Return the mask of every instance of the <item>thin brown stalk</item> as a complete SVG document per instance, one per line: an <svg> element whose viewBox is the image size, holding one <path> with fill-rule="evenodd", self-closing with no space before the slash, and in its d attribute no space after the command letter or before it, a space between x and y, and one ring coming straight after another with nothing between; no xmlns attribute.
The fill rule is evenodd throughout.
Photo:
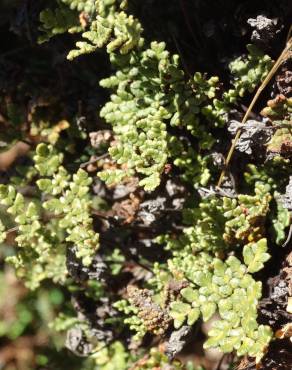
<svg viewBox="0 0 292 370"><path fill-rule="evenodd" d="M284 60L288 57L289 51L292 45L292 37L290 37L287 42L286 46L276 61L266 77L258 89L251 102L240 124L244 124L247 120L257 100L261 93L265 88L276 72ZM233 154L238 140L241 134L241 130L238 130L227 155L225 163L225 167L222 171L217 185L219 188L222 183ZM292 25L289 30L289 37L292 30Z"/></svg>

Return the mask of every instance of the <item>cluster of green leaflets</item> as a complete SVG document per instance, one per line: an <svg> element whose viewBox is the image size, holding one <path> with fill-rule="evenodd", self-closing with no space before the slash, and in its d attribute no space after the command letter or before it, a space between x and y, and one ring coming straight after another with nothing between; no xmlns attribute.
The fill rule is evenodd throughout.
<svg viewBox="0 0 292 370"><path fill-rule="evenodd" d="M39 28L41 34L38 39L39 44L47 41L55 35L62 34L67 32L72 33L82 32L84 25L80 23L79 13L83 13L85 17L92 17L96 10L95 4L95 0L61 0L59 5L56 9L47 8L41 11L40 16L41 25Z"/></svg>
<svg viewBox="0 0 292 370"><path fill-rule="evenodd" d="M124 299L117 301L114 303L114 307L118 309L121 313L125 314L125 316L124 323L129 326L129 327L135 334L134 339L137 340L143 338L147 331L142 319L138 317L138 308L133 305L130 304L128 300Z"/></svg>
<svg viewBox="0 0 292 370"><path fill-rule="evenodd" d="M198 252L202 251L215 253L227 251L243 245L249 242L256 241L265 236L265 228L264 226L269 209L269 205L272 198L269 192L270 187L259 182L255 186L255 195L239 194L237 198L221 197L209 197L201 201L196 208L185 209L183 213L185 225L191 225L184 228L183 232L180 238L174 239L168 236L162 236L156 239L161 243L167 243L166 248L170 250L182 250L187 245L190 252Z"/></svg>
<svg viewBox="0 0 292 370"><path fill-rule="evenodd" d="M71 60L83 54L90 53L101 47L106 46L107 52L111 53L116 51L122 54L126 54L131 50L143 42L141 38L142 27L138 20L131 15L128 15L122 10L126 7L127 1L123 0L122 1L110 0L108 1L98 0L95 2L96 6L96 17L90 24L90 29L82 34L84 41L78 41L75 45L79 48L71 51L68 55L68 59Z"/></svg>
<svg viewBox="0 0 292 370"><path fill-rule="evenodd" d="M200 203L198 208L188 209L184 211L184 222L192 226L185 227L179 238L168 235L161 236L156 240L160 244L166 244L166 249L172 251L173 257L169 259L166 266L156 264L154 275L151 285L157 293L161 305L163 306L164 294L163 287L172 279L186 283L187 287L181 289L178 298L169 302L166 308L173 319L173 325L177 329L184 325L194 325L200 317L204 321L209 321L217 311L220 318L215 320L208 334L209 338L205 343L205 348L218 347L225 353L235 350L239 356L246 354L260 360L272 336L270 327L257 324L257 306L262 294L262 283L253 279L252 275L262 269L269 257L265 226L268 219L272 221L275 233L275 242L280 244L285 234L284 230L290 223L289 212L284 207L280 207L276 213L271 212L270 202L272 198L269 185L259 182L255 183L255 195L239 194L237 198L219 197L210 197ZM235 251L239 252L239 258L232 255Z"/></svg>
<svg viewBox="0 0 292 370"><path fill-rule="evenodd" d="M53 36L67 32L79 32L83 29L79 24L78 19L78 15L73 11L72 11L66 7L61 7L54 10L50 9L46 9L42 11L40 15L40 19L42 23L40 30L44 33L38 38L39 43L45 42L49 40Z"/></svg>
<svg viewBox="0 0 292 370"><path fill-rule="evenodd" d="M115 73L99 82L101 86L111 90L112 94L100 111L100 117L111 126L114 138L109 145L109 152L112 165L97 174L107 184L119 183L127 177L138 176L139 186L148 192L155 190L160 184L169 162L179 169L182 180L192 188L207 185L212 177L210 166L210 150L216 141L215 132L225 124L230 110L245 94L252 92L268 73L272 60L253 46L248 46L248 56L235 59L230 65L232 88L220 94L222 85L217 76L210 77L197 71L192 77L183 69L179 56L168 51L165 43L155 41L148 43L142 37L142 26L137 18L127 14L127 0L60 0L58 9L45 9L40 15L42 36L40 42L45 41L54 35L66 32L82 32L81 39L67 57L69 61L81 55L94 52L99 48L105 48ZM183 325L194 326L201 320L208 321L217 313L204 348L219 347L224 353L236 351L239 356L248 355L260 361L273 334L270 328L257 322L257 307L262 294L262 282L254 280L253 274L261 270L270 257L268 238L273 233L273 243L280 245L285 240L285 230L291 223L289 211L283 207L275 175L286 160L273 158L272 167L249 165L245 177L247 187L254 189L254 194L238 194L228 197L211 196L201 200L198 205L183 210L184 227L182 231L160 236L156 240L167 252L169 257L164 263L156 262L153 267L153 278L145 285L153 291L154 308L169 319L167 329L179 330ZM22 181L14 181L14 185L0 185L0 203L10 219L0 221L0 242L4 242L14 232L19 254L8 258L29 287L35 290L45 278L61 284L67 280L66 252L72 245L82 266L90 267L99 247L99 236L94 227L92 216L92 180L82 168L73 174L63 164L63 154L51 145L39 144L35 150L33 170L29 178L38 186L30 198L24 194ZM142 364L117 339L108 344L100 341L91 356L97 370L126 369L137 361L140 370L170 363L165 354L154 348ZM121 299L112 306L124 314L117 320L128 326L134 338L142 340L148 329L137 307L131 300ZM280 127L267 145L268 150L275 151L291 133L290 127ZM126 258L114 250L111 257L111 275L118 275ZM78 319L61 315L54 325L57 330L63 330L80 323ZM165 287L173 281L183 284L166 299ZM265 115L276 115L279 109L270 106ZM54 145L59 140L59 132L49 140ZM91 293L97 301L107 292L102 290L101 295ZM186 369L174 360L173 369ZM285 110L291 110L291 101L285 101ZM185 133L184 140L172 132ZM192 139L193 146L186 140L189 135ZM108 263L107 254L103 252L104 261ZM152 308L149 303L144 314Z"/></svg>
<svg viewBox="0 0 292 370"><path fill-rule="evenodd" d="M0 202L11 216L16 226L8 230L4 229L3 221L0 225L1 229L1 239L5 240L9 232L16 232L15 241L19 248L19 254L7 258L14 265L20 277L24 277L28 286L33 289L39 286L41 281L48 278L56 282L63 283L66 278L66 248L71 245L76 246L76 254L86 266L91 264L92 258L95 254L99 244L99 235L93 231L90 208L89 187L91 180L86 172L80 169L72 177L61 164L63 155L54 151L53 147L42 143L36 148L35 167L40 177L37 181L37 186L41 192L38 197L29 202L13 185L0 185ZM30 264L33 259L34 263Z"/></svg>
<svg viewBox="0 0 292 370"><path fill-rule="evenodd" d="M124 345L120 341L115 341L110 345L102 348L93 355L91 360L84 365L81 370L89 370L93 369L98 370L127 370L130 368L133 370L151 370L156 368L174 370L204 370L204 367L193 365L190 361L184 366L180 361L176 360L170 361L164 353L157 348L151 348L148 354L143 357L139 360L133 356L130 356Z"/></svg>
<svg viewBox="0 0 292 370"><path fill-rule="evenodd" d="M263 263L270 257L267 253L267 244L264 238L255 243L247 244L244 248L243 253L244 265L234 256L228 257L225 262L217 258L213 258L211 262L204 265L196 263L197 257L193 256L194 263L186 265L183 261L176 258L170 266L175 272L180 271L185 278L190 282L189 286L181 290L181 299L170 303L170 314L174 320L174 327L178 328L184 324L193 325L201 315L203 321L207 321L218 311L221 320L216 320L208 334L210 338L204 344L204 348L219 347L224 353L236 350L239 356L246 354L260 358L272 335L271 329L267 326L258 325L256 321L258 300L261 296L261 282L256 282L249 273L257 272L263 267Z"/></svg>
<svg viewBox="0 0 292 370"><path fill-rule="evenodd" d="M170 135L167 130L169 126L185 127L197 139L200 150L211 148L215 141L210 132L211 127L222 126L226 121L226 115L230 110L233 103L246 92L252 91L268 72L272 59L258 51L256 47L249 47L250 54L246 60L236 59L230 67L234 77L234 89L230 89L220 99L216 96L220 81L216 76L209 78L198 72L191 77L182 69L179 56L170 54L166 49L165 43L152 42L149 47L141 36L142 28L138 20L126 14L127 1L97 0L95 15L89 25L89 29L82 34L83 40L76 43L78 49L71 51L68 56L70 60L80 55L90 53L105 46L111 61L117 70L116 74L100 81L101 86L114 90L110 101L101 109L100 114L112 127L117 139L108 152L121 168L112 169L100 172L99 177L108 183L118 183L124 178L137 173L142 177L140 183L147 191L152 191L159 185L161 176L169 158L174 157L174 163L185 171L190 171L189 168L201 168L202 158L196 154L183 151L178 157L172 155L175 137ZM207 174L200 182L205 184L208 176ZM198 169L192 177L197 177Z"/></svg>
<svg viewBox="0 0 292 370"><path fill-rule="evenodd" d="M37 288L43 279L49 278L56 282L62 283L66 278L65 254L64 245L57 234L52 222L45 225L42 221L41 214L41 207L39 202L31 201L28 203L22 194L16 191L14 187L10 185L0 185L0 198L1 204L7 208L7 213L12 216L16 225L15 227L4 231L2 226L2 237L3 241L9 233L16 230L17 234L15 241L19 248L19 252L17 256L11 256L6 259L15 266L18 276L25 279L26 285L32 289Z"/></svg>
<svg viewBox="0 0 292 370"><path fill-rule="evenodd" d="M197 138L200 150L210 149L214 143L214 139L210 133L212 127L220 126L226 121L226 116L236 99L232 100L224 96L223 101L216 99L216 92L219 81L217 77L208 78L197 71L192 79L188 77L181 67L178 55L170 55L163 43L152 42L149 49L133 51L121 59L118 55L114 55L112 59L119 69L115 75L101 81L101 86L109 88L116 91L111 96L111 101L104 106L100 113L113 128L118 140L109 150L112 157L119 165L126 165L123 176L128 176L137 173L145 176L139 184L149 191L153 190L160 184L160 178L169 157L174 157L174 164L183 170L183 178L198 179L198 174L204 165L204 158L188 149L182 148L176 137L169 134L167 130L169 126L183 127L190 131L193 136ZM257 64L252 75L241 87L241 93L248 90L246 86L256 85L268 72L271 61L268 57ZM115 174L111 171L101 172L99 177L108 182L118 182L121 178L121 170L117 169ZM206 169L205 176L201 175L200 183L205 184L210 177ZM240 94L233 90L228 91L238 98ZM249 60L245 63L249 65Z"/></svg>

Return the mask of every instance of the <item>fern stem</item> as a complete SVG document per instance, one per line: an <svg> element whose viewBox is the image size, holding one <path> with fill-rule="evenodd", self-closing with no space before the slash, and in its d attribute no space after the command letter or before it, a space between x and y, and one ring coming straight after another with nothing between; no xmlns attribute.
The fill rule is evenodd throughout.
<svg viewBox="0 0 292 370"><path fill-rule="evenodd" d="M240 124L245 124L258 98L278 69L282 63L287 57L290 49L292 45L292 38L290 38L287 43L285 48L274 64L270 71L258 89L251 102ZM227 155L225 163L225 168L222 170L217 186L220 187L222 183L226 173L226 171L230 162L236 146L238 140L241 134L242 130L238 130ZM290 27L289 33L290 35L292 27Z"/></svg>

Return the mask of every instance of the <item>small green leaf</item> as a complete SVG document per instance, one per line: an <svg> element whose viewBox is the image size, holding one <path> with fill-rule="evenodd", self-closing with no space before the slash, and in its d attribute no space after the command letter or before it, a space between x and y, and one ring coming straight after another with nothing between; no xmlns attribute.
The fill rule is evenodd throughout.
<svg viewBox="0 0 292 370"><path fill-rule="evenodd" d="M52 190L50 190L52 186L52 184L51 180L47 179L39 179L41 180L37 180L36 185L37 183L38 188L42 191L49 193Z"/></svg>
<svg viewBox="0 0 292 370"><path fill-rule="evenodd" d="M267 240L265 239L260 239L258 242L254 243L250 243L244 246L243 253L244 261L247 266L249 272L253 273L258 271L264 267L264 262L265 262L270 258L270 254L266 253L267 249Z"/></svg>
<svg viewBox="0 0 292 370"><path fill-rule="evenodd" d="M215 312L217 308L217 305L213 302L207 302L201 306L201 310L204 322L208 321L213 315Z"/></svg>
<svg viewBox="0 0 292 370"><path fill-rule="evenodd" d="M179 329L183 324L186 318L186 316L182 314L179 314L174 317L172 316L174 320L174 327L175 329Z"/></svg>
<svg viewBox="0 0 292 370"><path fill-rule="evenodd" d="M198 291L193 289L189 287L182 289L180 293L187 301L187 302L191 303L195 301L198 301L199 296Z"/></svg>
<svg viewBox="0 0 292 370"><path fill-rule="evenodd" d="M187 321L188 325L192 325L196 322L200 315L200 310L197 308L192 308L189 312L187 317Z"/></svg>
<svg viewBox="0 0 292 370"><path fill-rule="evenodd" d="M189 311L191 306L189 304L177 301L173 302L172 302L170 306L171 310L179 313L184 313L186 315Z"/></svg>
<svg viewBox="0 0 292 370"><path fill-rule="evenodd" d="M16 215L20 214L24 212L24 198L21 193L17 193L17 194L14 201L13 205L10 206L7 210L7 212L13 214L11 215Z"/></svg>

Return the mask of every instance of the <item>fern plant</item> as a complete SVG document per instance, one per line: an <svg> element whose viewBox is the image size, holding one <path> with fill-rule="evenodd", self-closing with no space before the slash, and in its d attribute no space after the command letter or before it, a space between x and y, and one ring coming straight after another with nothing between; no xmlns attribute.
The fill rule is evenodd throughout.
<svg viewBox="0 0 292 370"><path fill-rule="evenodd" d="M50 325L51 330L67 332L66 346L76 355L85 357L83 370L169 369L196 370L196 365L179 362L175 357L193 339L202 322L213 321L204 344L205 349L217 347L223 352L254 358L257 367L265 358L276 327L273 321L278 313L272 312L269 327L259 314L261 299L267 295L266 277L270 274L268 261L279 255L276 248L288 246L287 231L291 224L289 183L291 176L291 99L282 93L290 90L285 85L288 79L285 67L276 81L276 95L260 113L263 118L258 131L268 129L271 137L260 147L261 152L238 150L229 168L225 168L224 153L231 139L226 129L231 118L243 115L243 106L272 68L272 59L254 45L250 45L223 71L207 62L208 72L196 71L198 63L188 59L192 51L187 40L181 50L176 34L183 35L185 24L199 53L205 53L192 31L187 12L183 11L183 22L173 24L168 15L179 9L176 1L164 10L166 31L174 35L173 40L159 36L165 33L150 29L147 19L152 2L117 0L56 0L40 12L39 44L58 36L60 43L38 46L52 57L56 69L60 68L59 96L55 98L56 88L34 85L26 92L27 80L11 91L4 86L5 96L1 100L0 164L22 139L28 147L25 153L15 157L4 169L0 187L0 244L15 247L15 253L6 258L29 289L37 289L51 280L60 285L71 301ZM221 188L214 185L222 169L228 175ZM38 62L29 64L29 74L40 76ZM59 50L68 42L75 45L66 57ZM84 80L90 80L88 91L83 85ZM247 129L243 141L251 135ZM188 5L178 2L181 10ZM100 86L95 86L94 73Z"/></svg>
<svg viewBox="0 0 292 370"><path fill-rule="evenodd" d="M128 6L126 2L98 0L96 4L96 19L90 23L90 30L83 33L83 38L89 41L77 41L78 49L71 51L68 56L69 61L80 55L90 53L106 45L112 64L118 68L116 75L100 81L101 86L114 90L110 101L101 109L100 114L113 128L117 140L109 150L112 157L121 168L99 172L101 179L109 183L117 183L125 177L129 177L136 173L143 175L140 184L148 191L152 191L159 185L161 176L170 154L170 143L172 138L167 132L167 126L186 127L198 140L202 149L210 149L214 141L211 134L206 130L201 116L205 116L213 127L225 123L230 107L230 103L235 103L246 91L251 92L266 75L271 65L271 59L252 46L248 47L250 54L246 60L236 59L230 66L234 79L235 89L231 89L220 99L216 96L219 85L218 77L207 78L204 74L198 72L190 79L182 69L178 55L170 55L164 43L151 42L149 49L141 36L142 28L139 22L124 12ZM177 164L182 165L176 158Z"/></svg>
<svg viewBox="0 0 292 370"><path fill-rule="evenodd" d="M37 147L34 158L35 166L41 178L36 182L41 192L39 199L27 202L24 196L11 185L0 185L0 203L6 207L16 225L14 229L17 234L15 241L20 248L18 256L7 257L7 260L15 266L19 275L27 280L27 285L31 288L37 288L43 279L49 278L56 282L64 283L66 276L66 245L74 244L77 250L77 257L81 258L85 265L90 265L93 257L98 247L98 234L94 232L90 215L90 201L87 195L91 181L86 172L80 169L72 178L61 165L63 155L53 150L52 146L41 144ZM3 241L7 235L2 223L1 237ZM42 196L48 196L46 201L41 200ZM32 257L36 261L32 267L31 263Z"/></svg>

